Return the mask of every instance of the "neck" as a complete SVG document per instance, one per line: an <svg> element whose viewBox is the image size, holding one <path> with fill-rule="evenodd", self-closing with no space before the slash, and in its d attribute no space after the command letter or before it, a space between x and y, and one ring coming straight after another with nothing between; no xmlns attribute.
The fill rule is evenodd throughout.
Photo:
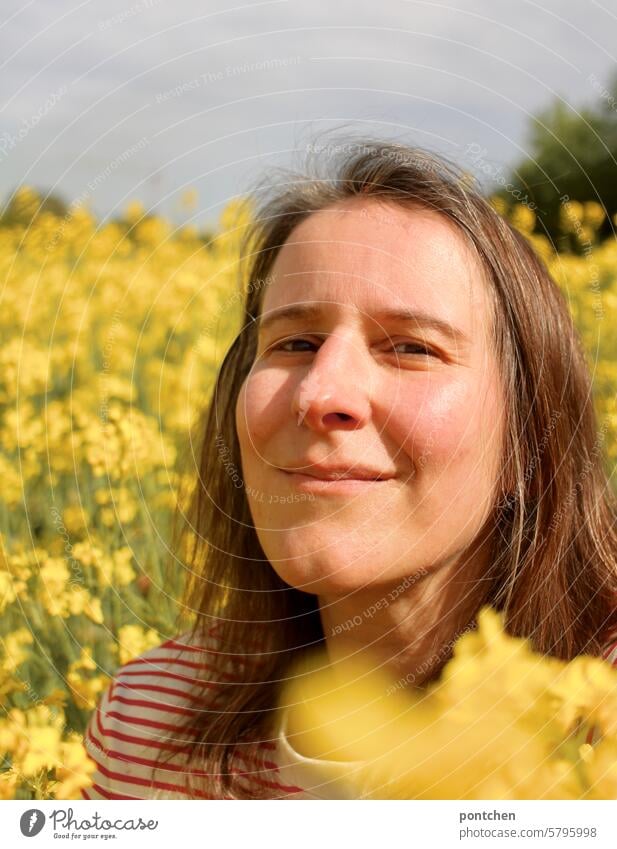
<svg viewBox="0 0 617 849"><path fill-rule="evenodd" d="M473 559L458 557L446 564L417 572L392 583L366 587L340 597L323 595L319 597L320 613L329 660L332 664L358 653L367 654L395 678L399 687L418 687L435 678L450 657L457 637L474 625L474 618L482 601L477 594L487 561L477 554Z"/></svg>

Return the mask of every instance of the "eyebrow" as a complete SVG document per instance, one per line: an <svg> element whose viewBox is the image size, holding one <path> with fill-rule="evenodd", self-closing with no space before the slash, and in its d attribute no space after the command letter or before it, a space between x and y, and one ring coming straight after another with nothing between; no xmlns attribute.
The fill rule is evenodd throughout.
<svg viewBox="0 0 617 849"><path fill-rule="evenodd" d="M438 317L422 311L396 308L388 308L376 312L372 315L380 322L416 323L422 326L435 329L459 344L470 344L470 339L461 329ZM323 316L324 312L322 305L300 304L296 304L273 310L263 317L259 316L257 320L258 334L278 323L319 318Z"/></svg>

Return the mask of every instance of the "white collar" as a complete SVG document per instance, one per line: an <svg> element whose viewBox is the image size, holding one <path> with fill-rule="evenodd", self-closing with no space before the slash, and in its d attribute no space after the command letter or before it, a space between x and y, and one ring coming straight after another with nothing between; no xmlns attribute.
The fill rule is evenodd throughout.
<svg viewBox="0 0 617 849"><path fill-rule="evenodd" d="M302 755L292 747L287 737L287 710L283 710L281 718L277 748L280 779L286 784L295 785L304 788L306 797L320 799L358 799L358 791L349 783L349 774L362 765L363 761L345 761L308 758Z"/></svg>

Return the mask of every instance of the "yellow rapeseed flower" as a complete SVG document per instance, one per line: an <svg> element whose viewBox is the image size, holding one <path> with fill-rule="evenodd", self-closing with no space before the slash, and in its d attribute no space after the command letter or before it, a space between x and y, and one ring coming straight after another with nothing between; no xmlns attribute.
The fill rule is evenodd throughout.
<svg viewBox="0 0 617 849"><path fill-rule="evenodd" d="M65 800L81 799L81 789L92 785L92 775L96 770L96 765L88 755L83 744L82 737L74 732L69 735L68 739L62 742L60 748L61 762L55 769L56 783L52 786L54 799Z"/></svg>
<svg viewBox="0 0 617 849"><path fill-rule="evenodd" d="M133 659L147 650L156 646L161 642L161 638L157 632L153 629L145 629L137 625L127 625L121 627L118 632L119 663L123 664Z"/></svg>
<svg viewBox="0 0 617 849"><path fill-rule="evenodd" d="M535 213L530 207L525 204L517 204L512 210L510 214L510 221L517 229L526 234L532 233L536 223L536 217Z"/></svg>
<svg viewBox="0 0 617 849"><path fill-rule="evenodd" d="M217 367L240 329L242 317L239 248L252 214L252 202L239 198L227 206L208 244L196 227L177 228L134 202L120 220L98 225L90 208L73 204L66 213L41 212L41 196L31 187L21 187L11 201L9 218L0 223L0 269L4 304L0 314L0 473L5 527L0 542L0 604L4 634L0 639L0 747L11 769L0 772L0 797L78 798L81 753L64 716L65 706L84 722L107 680L92 658L110 670L160 642L159 634L176 626L173 605L157 601L163 570L165 528L178 502L186 509L196 476L175 468L176 454L211 397ZM355 717L353 704L371 692L369 676L341 701L346 710L325 744L355 756L364 726L372 766L363 785L367 793L425 797L454 793L481 798L553 798L615 798L615 705L610 675L599 662L582 659L564 667L536 658L527 645L502 639L500 623L487 617L477 632L466 634L445 671L441 689L415 704L401 688ZM519 228L544 261L566 297L589 358L607 463L617 464L617 414L614 403L617 367L613 328L617 325L617 239L598 240L604 211L593 202L563 204L562 222L579 248L589 242L594 251L556 253L547 238L534 231L533 212L523 204L509 212L497 198L492 204ZM505 744L486 753L482 733ZM592 748L583 744L590 725L599 733ZM458 761L474 765L473 787ZM62 764L47 770L54 747ZM20 762L37 771L24 780ZM512 756L513 740L520 746L521 757ZM126 624L131 609L140 625ZM109 629L119 634L118 645L109 639ZM450 779L441 774L440 763L448 765ZM75 644L85 648L75 661Z"/></svg>
<svg viewBox="0 0 617 849"><path fill-rule="evenodd" d="M289 705L288 728L290 739L304 755L355 762L348 778L362 797L376 798L459 799L576 799L592 792L599 798L610 792L610 778L604 779L599 770L608 758L608 746L592 759L572 735L580 721L597 723L609 734L614 736L617 695L617 671L599 658L578 658L569 664L533 652L527 641L511 637L502 630L501 615L487 607L478 615L478 628L461 636L439 681L421 692L403 687L367 660L349 659L333 667L318 655L298 669L285 694L282 706Z"/></svg>
<svg viewBox="0 0 617 849"><path fill-rule="evenodd" d="M30 630L24 627L17 629L3 637L0 643L1 649L1 668L8 673L14 673L20 665L28 659L30 652L25 647L33 643L34 639Z"/></svg>

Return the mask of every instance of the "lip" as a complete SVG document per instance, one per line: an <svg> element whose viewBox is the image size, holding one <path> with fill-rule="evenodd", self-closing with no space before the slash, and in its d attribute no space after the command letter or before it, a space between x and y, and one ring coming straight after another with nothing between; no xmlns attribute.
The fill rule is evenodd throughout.
<svg viewBox="0 0 617 849"><path fill-rule="evenodd" d="M282 470L288 477L295 489L302 492L327 495L350 495L369 491L378 487L383 487L393 476L384 477L380 479L370 478L359 478L347 476L341 477L320 477L303 473Z"/></svg>
<svg viewBox="0 0 617 849"><path fill-rule="evenodd" d="M321 466L318 464L307 462L301 465L312 468L310 472L304 472L283 468L282 471L290 475L326 481L352 480L368 482L379 482L394 478L394 474L377 470L366 467L362 467L352 463L343 464L338 466Z"/></svg>

